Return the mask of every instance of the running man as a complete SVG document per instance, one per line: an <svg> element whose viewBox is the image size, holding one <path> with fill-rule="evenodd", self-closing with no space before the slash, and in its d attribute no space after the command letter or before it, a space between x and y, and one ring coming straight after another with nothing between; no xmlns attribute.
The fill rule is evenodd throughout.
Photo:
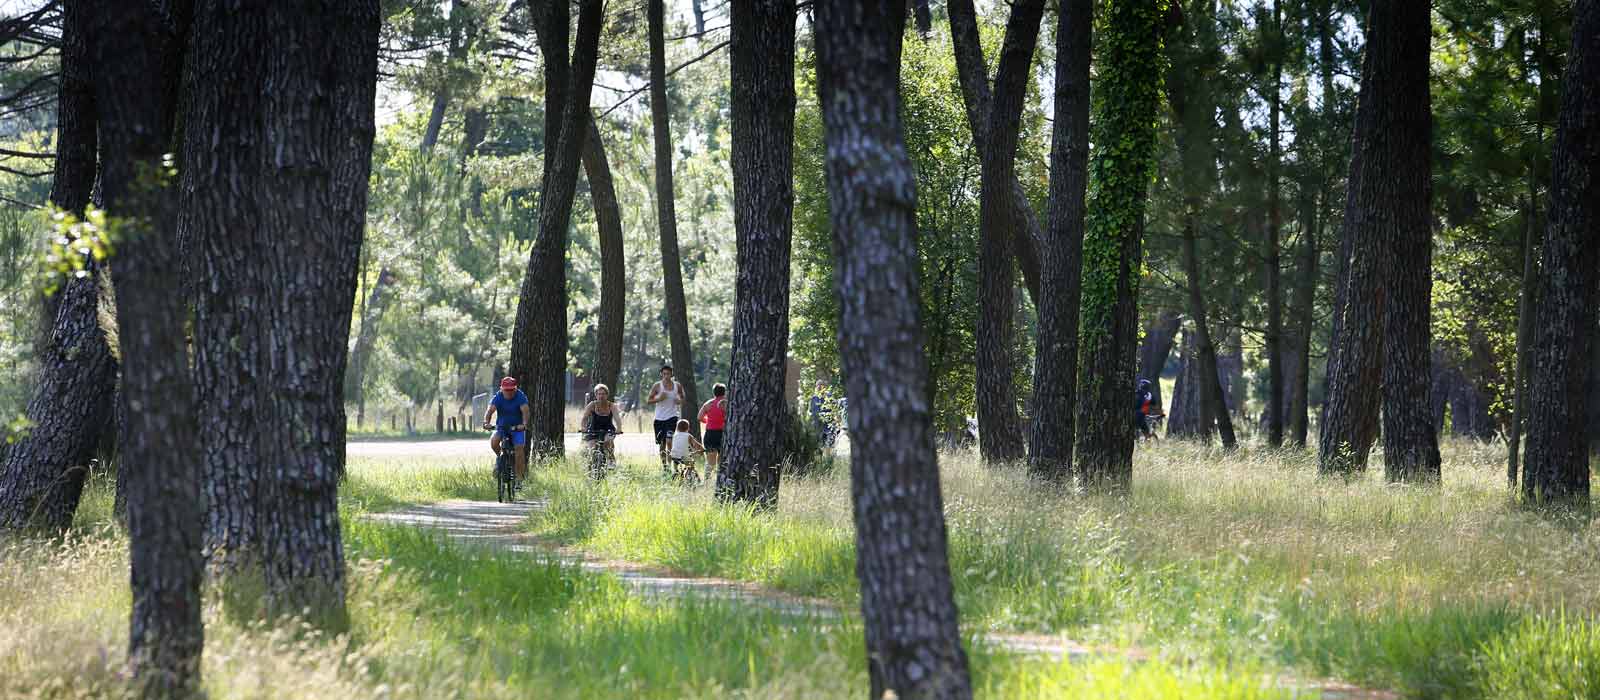
<svg viewBox="0 0 1600 700"><path fill-rule="evenodd" d="M671 473L670 453L671 445L681 413L681 405L684 399L682 386L673 379L673 368L669 365L664 365L660 371L660 380L652 386L646 404L654 407L654 432L660 451L663 472Z"/></svg>

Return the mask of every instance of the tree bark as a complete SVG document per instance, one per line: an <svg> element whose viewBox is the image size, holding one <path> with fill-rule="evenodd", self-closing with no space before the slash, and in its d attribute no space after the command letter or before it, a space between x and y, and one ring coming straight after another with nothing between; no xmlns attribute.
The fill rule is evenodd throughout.
<svg viewBox="0 0 1600 700"><path fill-rule="evenodd" d="M359 429L365 424L366 390L366 371L375 348L380 322L392 298L391 290L398 277L386 266L380 269L377 278L371 286L371 291L360 315L361 322L356 341L350 352L347 374L345 380L345 397L357 406L356 424Z"/></svg>
<svg viewBox="0 0 1600 700"><path fill-rule="evenodd" d="M1159 66L1163 49L1164 17L1156 0L1133 0L1106 5L1108 15L1103 21L1105 50L1095 92L1106 96L1096 117L1090 191L1083 259L1080 328L1080 349L1074 468L1089 489L1125 491L1131 487L1133 434L1130 398L1133 387L1133 360L1137 339L1136 308L1148 187L1155 173L1156 115L1161 100Z"/></svg>
<svg viewBox="0 0 1600 700"><path fill-rule="evenodd" d="M1571 386L1584 372L1596 334L1597 300L1600 296L1600 0L1577 0L1574 5L1572 36L1553 151L1550 203L1542 251L1538 301L1532 344L1533 352L1523 490L1525 500L1547 506L1572 506L1588 510L1590 477L1586 430L1588 396L1583 392L1572 392Z"/></svg>
<svg viewBox="0 0 1600 700"><path fill-rule="evenodd" d="M1427 417L1427 292L1432 280L1425 264L1431 254L1429 218L1429 148L1431 127L1428 92L1429 3L1375 0L1369 12L1361 95L1357 111L1341 250L1350 256L1344 259L1327 372L1327 403L1320 438L1320 471L1347 475L1364 470L1377 433L1379 401L1392 416L1384 419L1386 464L1392 447L1395 463L1385 465L1390 478L1429 478L1438 471L1437 444ZM1420 256L1424 269L1403 271L1415 279L1393 279L1402 271L1397 256Z"/></svg>
<svg viewBox="0 0 1600 700"><path fill-rule="evenodd" d="M1033 419L1029 455L1030 473L1048 481L1064 484L1071 482L1078 344L1078 329L1087 170L1093 4L1091 0L1063 0L1057 13L1054 114L1052 137L1049 224L1040 240L1041 272L1033 400ZM1170 350L1170 333L1165 347Z"/></svg>
<svg viewBox="0 0 1600 700"><path fill-rule="evenodd" d="M25 414L33 423L26 436L6 450L0 450L0 530L58 532L70 526L78 505L89 463L102 439L111 434L117 365L98 322L98 277L104 271L96 265L92 277L66 280L47 307L51 311L40 348L38 377ZM84 7L74 3L64 6L60 89L58 98L56 152L50 201L61 209L81 216L91 197L96 173L97 134L94 86L84 28Z"/></svg>
<svg viewBox="0 0 1600 700"><path fill-rule="evenodd" d="M1303 449L1307 444L1309 420L1309 390L1311 337L1314 330L1315 301L1319 256L1317 231L1320 218L1316 197L1308 195L1303 209L1300 256L1290 313L1293 319L1294 330L1290 338L1291 371L1288 379L1287 412L1287 432L1290 446Z"/></svg>
<svg viewBox="0 0 1600 700"><path fill-rule="evenodd" d="M1198 4L1199 11L1187 18L1191 26L1185 34L1186 44L1176 48L1166 83L1169 105L1173 112L1181 167L1179 178L1182 195L1181 254L1186 280L1185 288L1188 312L1194 327L1196 373L1191 378L1198 380L1200 439L1209 442L1212 422L1216 423L1224 448L1231 450L1237 446L1219 368L1215 340L1212 334L1203 289L1204 280L1197 251L1197 227L1206 198L1213 195L1215 170L1211 127L1214 109L1210 86L1220 57L1211 25L1215 18Z"/></svg>
<svg viewBox="0 0 1600 700"><path fill-rule="evenodd" d="M1193 437L1207 442L1210 438L1210 424L1204 421L1206 411L1199 390L1200 385L1193 333L1185 329L1182 334L1181 368L1174 384L1172 401L1166 424L1168 437Z"/></svg>
<svg viewBox="0 0 1600 700"><path fill-rule="evenodd" d="M783 394L789 330L789 294L793 199L792 158L794 112L795 4L794 0L752 0L731 6L731 73L732 155L737 262L726 450L718 474L718 497L753 501L767 506L776 504L789 410Z"/></svg>
<svg viewBox="0 0 1600 700"><path fill-rule="evenodd" d="M1537 225L1536 201L1531 195L1528 204L1527 223L1523 239L1523 266L1518 305L1518 322L1516 340L1516 354L1512 389L1515 393L1511 422L1507 434L1507 469L1508 485L1513 488L1517 486L1520 467L1520 450L1529 388L1527 383L1530 372L1531 353L1529 347L1531 340L1535 310L1533 304L1539 280L1535 264Z"/></svg>
<svg viewBox="0 0 1600 700"><path fill-rule="evenodd" d="M992 100L987 67L980 42L975 9L972 0L954 0L947 5L952 32L952 40L968 125L981 161L989 151L989 116ZM1040 268L1038 242L1041 238L1041 227L1020 182L1013 173L1009 183L999 186L1009 188L1009 201L1001 200L996 204L1009 205L1003 210L1004 224L1012 239L1012 250L1030 296L1035 302L1039 301ZM1031 73L1031 65L1022 69ZM997 74L996 81L1003 77Z"/></svg>
<svg viewBox="0 0 1600 700"><path fill-rule="evenodd" d="M122 360L122 399L128 420L120 469L126 474L132 598L128 655L134 683L141 697L184 697L198 692L203 639L201 590L199 460L195 440L194 396L184 332L186 306L183 279L173 261L180 259L175 211L176 197L163 161L171 147L184 36L190 9L183 3L120 3L101 0L79 0L68 12L82 12L94 79L103 167L101 193L108 218L114 218L120 240L116 261L116 306Z"/></svg>
<svg viewBox="0 0 1600 700"><path fill-rule="evenodd" d="M1281 148L1280 135L1281 89L1284 47L1281 25L1281 5L1273 3L1271 34L1273 61L1269 102L1270 143L1267 168L1268 184L1268 219L1264 243L1265 287L1267 314L1263 351L1268 364L1267 395L1265 409L1267 444L1273 448L1282 448L1284 428L1283 409L1284 382L1282 336L1282 296L1280 280L1280 239L1282 220L1280 184L1281 176Z"/></svg>
<svg viewBox="0 0 1600 700"><path fill-rule="evenodd" d="M1137 376L1151 381L1151 391L1154 405L1164 406L1165 402L1160 389L1160 376L1168 361L1182 322L1182 315L1174 311L1164 311L1151 320L1144 330L1138 353Z"/></svg>
<svg viewBox="0 0 1600 700"><path fill-rule="evenodd" d="M345 412L341 394L359 254L363 239L374 128L379 12L377 0L238 6L217 0L199 3L189 68L183 226L200 245L208 286L196 309L196 366L203 406L227 408L205 411L209 554L213 571L235 593L265 592L260 603L269 616L306 615L311 623L336 632L346 626L344 564L336 490L345 465Z"/></svg>
<svg viewBox="0 0 1600 700"><path fill-rule="evenodd" d="M978 142L980 146L980 228L978 256L980 303L976 333L976 386L980 452L987 462L1013 462L1024 457L1024 437L1016 406L1017 394L1015 385L1013 249L1015 214L1009 194L1015 175L1015 158L1024 98L1043 11L1043 0L1020 0L1013 4L992 92L981 103L982 126L972 131L985 134ZM959 28L959 35L970 41L977 31L971 0L954 0L950 3L952 22ZM972 75L970 68L958 71L964 85L971 81L984 82L985 74ZM957 52L963 63L971 64L972 50ZM965 87L963 93L977 93L977 89ZM964 41L969 50L976 47Z"/></svg>
<svg viewBox="0 0 1600 700"><path fill-rule="evenodd" d="M666 311L675 379L684 386L683 405L687 411L699 407L683 284L676 223L670 122L670 107L667 96L667 79L664 54L664 17L663 0L648 0L650 43L650 101L654 147L655 189ZM699 435L699 421L691 421L691 433Z"/></svg>
<svg viewBox="0 0 1600 700"><path fill-rule="evenodd" d="M615 191L610 166L596 122L591 115L587 123L588 137L585 141L582 156L595 214L601 253L601 293L594 373L595 382L607 384L615 393L621 370L622 348L624 340L625 284L622 216Z"/></svg>
<svg viewBox="0 0 1600 700"><path fill-rule="evenodd" d="M852 437L851 471L859 578L872 698L965 699L973 696L947 561L947 542L929 398L929 377L919 303L915 176L904 145L898 95L900 52L905 14L903 0L823 0L818 9L818 80L827 144L827 171L840 318L839 337Z"/></svg>
<svg viewBox="0 0 1600 700"><path fill-rule="evenodd" d="M1382 193L1369 201L1377 207L1372 213L1386 246L1380 254L1386 291L1382 293L1384 346L1382 361L1382 433L1386 478L1392 482L1438 483L1441 463L1436 436L1429 414L1432 288L1431 151L1432 118L1429 81L1431 28L1430 2L1398 2L1394 8L1375 7L1371 15L1372 31L1391 40L1367 46L1385 62L1376 77L1380 107L1385 113L1382 125L1389 148Z"/></svg>
<svg viewBox="0 0 1600 700"><path fill-rule="evenodd" d="M547 93L547 110L560 106L559 134L553 142L548 135L550 118L547 112L546 165L539 204L539 234L532 251L519 296L511 348L510 371L529 391L532 419L530 429L531 451L543 455L559 454L563 446L564 377L568 340L566 322L567 293L565 259L571 213L582 146L588 132L584 125L591 116L589 104L603 19L603 0L583 0L580 6L577 41L571 58L572 74L560 79L565 62L565 9L546 12L561 16L558 22L547 17L538 31L547 64L546 75L547 91L563 86L564 102L552 105ZM553 2L538 4L553 8L565 4Z"/></svg>
<svg viewBox="0 0 1600 700"><path fill-rule="evenodd" d="M1215 346L1209 329L1206 306L1201 289L1201 275L1196 248L1195 221L1197 215L1192 208L1187 207L1182 232L1182 254L1186 277L1187 296L1197 344L1195 356L1201 406L1200 423L1202 440L1209 441L1212 421L1215 421L1224 449L1232 450L1238 446L1219 371Z"/></svg>

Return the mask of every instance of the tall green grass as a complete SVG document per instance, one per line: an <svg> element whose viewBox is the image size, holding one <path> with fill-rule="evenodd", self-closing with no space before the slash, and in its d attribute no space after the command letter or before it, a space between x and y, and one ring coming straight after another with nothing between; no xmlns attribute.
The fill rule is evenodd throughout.
<svg viewBox="0 0 1600 700"><path fill-rule="evenodd" d="M1231 453L1171 441L1137 454L1134 491L1126 497L1076 496L1042 489L1015 470L986 468L969 457L945 457L941 466L957 601L969 628L1062 634L1092 642L1144 647L1178 659L1217 664L1267 664L1404 691L1419 697L1503 697L1513 689L1541 689L1540 668L1600 668L1600 653L1589 643L1600 592L1600 535L1587 523L1551 521L1515 507L1507 497L1498 450L1464 443L1446 445L1444 484L1438 490L1387 485L1377 464L1373 476L1352 481L1320 479L1308 454L1255 451ZM735 578L855 606L854 557L847 474L787 480L777 513L762 514L713 504L707 490L686 491L661 482L643 465L618 483L591 485L570 468L538 472L533 486L551 502L530 526L536 532L612 557L659 564L692 574ZM1587 684L1579 694L1523 690L1516 697L1597 697ZM1540 658L1550 652L1558 659L1534 665L1495 660Z"/></svg>
<svg viewBox="0 0 1600 700"><path fill-rule="evenodd" d="M818 620L706 600L648 600L632 594L614 577L587 573L541 558L453 545L426 531L356 519L345 520L351 618L350 633L330 639L300 625L232 621L214 602L207 606L206 691L211 698L814 698L859 696L867 686L860 625L850 619ZM129 602L125 538L109 526L82 528L62 540L0 542L0 698L121 698L129 694L122 662ZM1015 656L975 643L971 659L979 697L1240 700L1291 696L1254 668L1111 661L1078 664Z"/></svg>

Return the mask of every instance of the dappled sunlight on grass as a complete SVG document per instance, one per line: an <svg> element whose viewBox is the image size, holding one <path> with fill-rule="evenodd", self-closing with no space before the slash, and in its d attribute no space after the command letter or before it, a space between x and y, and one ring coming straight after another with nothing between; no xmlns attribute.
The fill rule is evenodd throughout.
<svg viewBox="0 0 1600 700"><path fill-rule="evenodd" d="M1191 662L1289 665L1313 673L1441 697L1496 697L1489 689L1515 686L1521 670L1485 662L1486 649L1533 647L1576 634L1600 608L1600 534L1586 523L1553 521L1514 506L1504 482L1503 457L1495 446L1447 442L1443 485L1436 489L1386 484L1378 457L1368 474L1350 480L1320 478L1311 453L1249 449L1233 453L1192 443L1168 441L1137 452L1133 493L1125 496L1083 496L1041 488L1017 468L988 468L969 455L945 455L941 467L956 593L967 628L1057 633L1092 642L1153 648ZM624 485L593 486L568 467L543 471L534 486L551 498L550 508L532 524L534 531L610 557L667 566L685 573L733 578L856 605L848 472L785 481L778 513L760 514L712 503L707 490L686 491L654 478L643 464ZM1561 608L1567 622L1530 630L1525 621ZM1583 659L1584 667L1600 665L1599 653Z"/></svg>

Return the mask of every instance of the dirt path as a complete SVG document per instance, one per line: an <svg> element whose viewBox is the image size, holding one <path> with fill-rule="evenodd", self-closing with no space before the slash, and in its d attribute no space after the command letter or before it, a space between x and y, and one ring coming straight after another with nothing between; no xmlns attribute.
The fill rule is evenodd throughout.
<svg viewBox="0 0 1600 700"><path fill-rule="evenodd" d="M838 619L843 612L830 601L795 596L743 582L716 578L688 576L659 567L593 557L582 551L554 546L518 530L528 517L545 504L535 501L508 504L459 500L409 506L405 509L369 516L375 521L407 525L438 531L455 542L562 560L588 571L614 575L639 595L654 598L680 598L696 596L750 605L785 614L822 620ZM1139 661L1149 658L1145 649L1093 648L1056 635L1032 635L989 632L982 635L983 641L1012 652L1073 660L1120 658ZM1281 675L1271 681L1292 692L1297 697L1319 697L1325 700L1400 700L1398 693L1366 689L1328 681L1310 681Z"/></svg>

